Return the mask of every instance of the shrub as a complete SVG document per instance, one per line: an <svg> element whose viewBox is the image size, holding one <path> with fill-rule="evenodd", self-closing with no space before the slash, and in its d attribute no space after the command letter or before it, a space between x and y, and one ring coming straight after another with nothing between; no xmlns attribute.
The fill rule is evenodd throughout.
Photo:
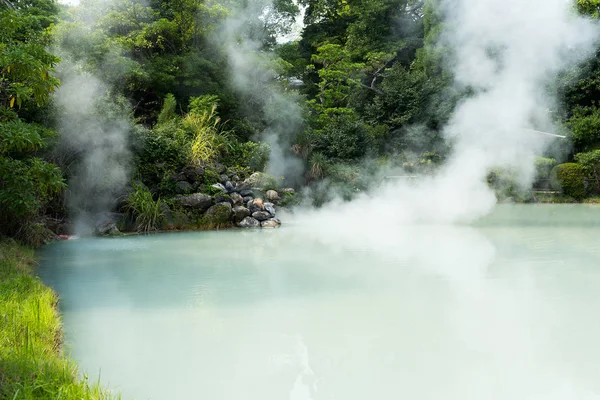
<svg viewBox="0 0 600 400"><path fill-rule="evenodd" d="M585 177L584 169L581 165L574 163L566 163L558 165L552 169L550 176L552 188L556 190L561 190L566 195L572 197L577 200L581 200L586 196Z"/></svg>
<svg viewBox="0 0 600 400"><path fill-rule="evenodd" d="M575 155L575 160L582 166L587 177L595 181L595 187L596 191L600 191L600 149L592 151Z"/></svg>
<svg viewBox="0 0 600 400"><path fill-rule="evenodd" d="M166 95L161 111L158 116L157 124L163 124L168 122L177 118L176 109L176 104L177 106L176 100L173 94L170 93Z"/></svg>
<svg viewBox="0 0 600 400"><path fill-rule="evenodd" d="M211 110L203 113L190 113L183 119L183 127L191 136L191 158L192 162L202 164L209 163L218 159L230 144L227 136L227 132L221 130L221 121L216 112L216 106L213 106Z"/></svg>
<svg viewBox="0 0 600 400"><path fill-rule="evenodd" d="M568 120L567 125L571 130L572 138L574 145L579 149L591 149L600 142L600 109L589 107L576 107L573 112L573 116Z"/></svg>
<svg viewBox="0 0 600 400"><path fill-rule="evenodd" d="M47 162L35 156L36 152L46 147L48 138L53 137L53 132L38 125L19 121L0 123L0 233L13 235L26 226L42 212L48 201L65 187L61 172L55 165Z"/></svg>
<svg viewBox="0 0 600 400"><path fill-rule="evenodd" d="M215 95L205 95L197 97L190 97L189 112L192 114L201 115L209 113L217 107L220 101L219 97Z"/></svg>
<svg viewBox="0 0 600 400"><path fill-rule="evenodd" d="M139 232L148 232L157 229L164 220L163 205L161 199L154 201L152 194L148 188L141 184L134 184L134 189L127 199L127 210L131 217L135 220L136 230Z"/></svg>
<svg viewBox="0 0 600 400"><path fill-rule="evenodd" d="M220 176L216 171L209 169L205 169L205 171L203 179L205 184L208 185L212 185L218 183L221 181Z"/></svg>
<svg viewBox="0 0 600 400"><path fill-rule="evenodd" d="M321 131L316 132L313 139L314 143L314 150L322 153L327 157L331 159L342 160L353 160L363 157L366 153L368 145L366 126L358 121L354 121L353 118L345 115L333 116Z"/></svg>
<svg viewBox="0 0 600 400"><path fill-rule="evenodd" d="M229 147L227 149L223 160L226 164L233 165L243 168L248 168L253 171L264 171L269 161L270 147L267 143L259 143L250 141L246 142L240 142L236 140L232 140Z"/></svg>

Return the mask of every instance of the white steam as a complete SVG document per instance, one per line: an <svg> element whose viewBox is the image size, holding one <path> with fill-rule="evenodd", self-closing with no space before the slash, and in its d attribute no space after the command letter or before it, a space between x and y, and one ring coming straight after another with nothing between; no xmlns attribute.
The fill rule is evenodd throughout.
<svg viewBox="0 0 600 400"><path fill-rule="evenodd" d="M488 213L496 203L495 195L486 182L486 176L491 169L500 167L514 170L522 187L530 187L534 177L534 157L548 145L548 138L523 129L534 128L552 131L552 122L547 110L553 103L554 97L547 87L558 72L575 65L591 55L598 37L597 26L587 19L575 15L571 2L563 0L442 0L445 23L440 45L452 50L453 56L447 67L454 73L456 85L461 88L469 88L473 94L460 102L444 133L453 143L453 153L445 166L432 178L420 179L418 184L391 184L382 188L372 197L365 196L350 204L329 206L326 212L313 214L322 226L336 226L335 231L352 232L352 228L377 229L384 223L395 225L410 223L458 223L472 221ZM355 218L372 214L373 218Z"/></svg>
<svg viewBox="0 0 600 400"><path fill-rule="evenodd" d="M61 84L54 97L56 108L56 121L60 136L60 143L57 150L59 155L65 162L69 179L68 207L75 226L75 234L88 234L96 226L112 220L108 213L115 208L118 198L122 196L130 177L131 161L128 138L133 126L130 114L130 106L127 101L111 92L109 85L98 77L86 72L83 66L88 60L76 60L73 56L74 51L66 41L67 45L59 46L55 51L62 60L58 70ZM87 15L89 27L100 18L99 13Z"/></svg>
<svg viewBox="0 0 600 400"><path fill-rule="evenodd" d="M266 127L257 139L264 141L270 145L270 156L267 172L276 176L296 177L301 175L303 167L301 161L288 154L294 136L303 126L302 112L297 102L297 93L284 90L278 79L276 60L272 52L263 50L264 32L261 27L257 27L257 22L267 25L269 18L273 18L275 8L271 0L251 0L246 2L244 7L233 9L230 16L223 22L216 42L226 48L230 69L231 81L235 89L243 98L259 106L264 114ZM261 110L251 109L246 111L261 113Z"/></svg>

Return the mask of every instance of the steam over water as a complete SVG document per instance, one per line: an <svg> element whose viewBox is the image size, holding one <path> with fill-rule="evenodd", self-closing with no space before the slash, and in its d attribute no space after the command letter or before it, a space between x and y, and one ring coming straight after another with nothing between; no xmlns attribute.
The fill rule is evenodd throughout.
<svg viewBox="0 0 600 400"><path fill-rule="evenodd" d="M600 399L600 320L597 313L600 302L600 215L595 208L580 206L503 206L476 226L398 226L393 234L376 242L368 232L356 232L355 240L329 242L292 223L273 231L229 231L173 234L112 239L83 239L54 244L44 251L41 276L60 293L68 348L93 380L101 371L101 381L124 394L124 399L298 400L351 399L551 400Z"/></svg>

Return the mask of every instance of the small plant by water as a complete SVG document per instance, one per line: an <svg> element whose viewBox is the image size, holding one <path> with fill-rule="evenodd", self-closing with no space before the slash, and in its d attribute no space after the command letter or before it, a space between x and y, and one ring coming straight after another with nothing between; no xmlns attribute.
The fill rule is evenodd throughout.
<svg viewBox="0 0 600 400"><path fill-rule="evenodd" d="M139 232L149 232L158 229L164 220L163 203L161 199L154 200L153 196L149 189L142 184L135 184L134 189L129 196L127 203L127 209L129 214L135 222L136 230Z"/></svg>

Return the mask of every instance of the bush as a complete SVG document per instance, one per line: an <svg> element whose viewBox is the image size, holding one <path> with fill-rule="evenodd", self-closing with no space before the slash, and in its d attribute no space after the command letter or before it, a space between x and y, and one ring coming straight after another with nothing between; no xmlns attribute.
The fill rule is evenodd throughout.
<svg viewBox="0 0 600 400"><path fill-rule="evenodd" d="M212 185L218 183L221 181L220 176L216 171L209 169L205 169L203 180L206 185Z"/></svg>
<svg viewBox="0 0 600 400"><path fill-rule="evenodd" d="M40 149L46 148L48 138L53 137L53 132L38 125L20 121L0 123L0 233L14 235L38 216L51 198L66 187L60 170L54 165L43 160L35 155Z"/></svg>
<svg viewBox="0 0 600 400"><path fill-rule="evenodd" d="M587 178L589 178L595 181L595 187L596 191L600 191L600 149L592 151L575 155L575 159L583 168Z"/></svg>
<svg viewBox="0 0 600 400"><path fill-rule="evenodd" d="M177 106L176 100L173 94L170 93L166 95L160 114L158 115L158 119L157 123L162 124L166 123L177 118L176 109L176 104Z"/></svg>
<svg viewBox="0 0 600 400"><path fill-rule="evenodd" d="M591 149L599 143L600 143L600 109L589 107L576 107L573 112L573 116L568 120L567 125L570 128L573 142L576 148L586 150Z"/></svg>
<svg viewBox="0 0 600 400"><path fill-rule="evenodd" d="M127 210L131 217L135 220L136 230L139 232L148 232L157 229L164 221L163 205L160 198L155 201L149 189L145 186L141 184L134 184L134 190L129 196L127 202Z"/></svg>
<svg viewBox="0 0 600 400"><path fill-rule="evenodd" d="M566 195L572 197L577 200L581 200L586 196L585 177L584 169L581 165L574 163L566 163L558 165L552 169L550 176L552 188L556 190L561 190Z"/></svg>
<svg viewBox="0 0 600 400"><path fill-rule="evenodd" d="M368 146L367 133L367 129L365 125L358 121L354 121L352 117L344 115L339 115L331 118L327 124L323 128L314 134L313 141L314 150L319 152L331 159L338 160L354 160L362 157L366 154Z"/></svg>
<svg viewBox="0 0 600 400"><path fill-rule="evenodd" d="M248 168L253 171L264 171L269 161L270 147L267 143L259 143L250 141L246 142L240 142L236 140L232 140L225 152L225 155L223 160L225 164L237 166L243 168Z"/></svg>

